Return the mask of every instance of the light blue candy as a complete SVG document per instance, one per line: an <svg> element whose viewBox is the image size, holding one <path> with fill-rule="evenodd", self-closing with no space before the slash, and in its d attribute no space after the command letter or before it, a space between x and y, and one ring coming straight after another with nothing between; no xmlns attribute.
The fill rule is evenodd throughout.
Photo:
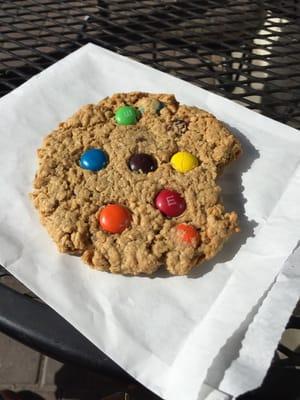
<svg viewBox="0 0 300 400"><path fill-rule="evenodd" d="M106 153L103 150L94 148L86 151L81 155L80 161L79 163L81 168L93 171L98 171L106 167L106 166L108 162L108 157Z"/></svg>

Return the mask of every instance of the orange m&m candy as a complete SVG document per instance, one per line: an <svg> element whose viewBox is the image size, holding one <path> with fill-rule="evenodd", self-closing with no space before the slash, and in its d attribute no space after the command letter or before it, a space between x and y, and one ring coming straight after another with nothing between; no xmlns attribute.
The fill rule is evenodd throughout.
<svg viewBox="0 0 300 400"><path fill-rule="evenodd" d="M199 241L199 235L196 229L191 225L185 224L186 223L182 223L178 225L177 224L176 228L178 235L181 240L182 241L188 244L197 245Z"/></svg>
<svg viewBox="0 0 300 400"><path fill-rule="evenodd" d="M131 215L128 209L122 205L116 204L111 204L104 207L101 211L99 215L99 223L102 229L108 232L113 233L119 233L123 232L126 228L130 226L131 220Z"/></svg>

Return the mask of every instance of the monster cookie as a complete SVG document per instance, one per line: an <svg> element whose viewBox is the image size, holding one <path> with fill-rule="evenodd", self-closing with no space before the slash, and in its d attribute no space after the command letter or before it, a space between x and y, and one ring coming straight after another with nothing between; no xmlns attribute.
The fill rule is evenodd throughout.
<svg viewBox="0 0 300 400"><path fill-rule="evenodd" d="M124 274L152 274L160 268L166 268L171 274L180 275L186 274L199 263L212 258L222 247L231 234L238 231L236 212L226 212L220 200L220 188L216 183L217 177L228 163L237 158L241 151L240 144L227 128L211 114L198 108L179 104L172 94L125 93L106 98L95 105L86 105L47 136L38 152L39 164L31 197L43 224L61 252L81 256L84 261L95 269Z"/></svg>

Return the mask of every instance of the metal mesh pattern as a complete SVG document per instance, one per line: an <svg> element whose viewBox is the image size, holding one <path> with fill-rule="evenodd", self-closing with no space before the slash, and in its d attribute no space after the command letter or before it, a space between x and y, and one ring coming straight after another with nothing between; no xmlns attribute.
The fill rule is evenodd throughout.
<svg viewBox="0 0 300 400"><path fill-rule="evenodd" d="M83 1L39 0L2 0L0 4L0 96L5 94L62 57L88 42L92 42L145 63L239 102L268 116L296 127L300 127L300 0L272 0L268 1L240 0L155 0L126 1L122 0L87 0Z"/></svg>

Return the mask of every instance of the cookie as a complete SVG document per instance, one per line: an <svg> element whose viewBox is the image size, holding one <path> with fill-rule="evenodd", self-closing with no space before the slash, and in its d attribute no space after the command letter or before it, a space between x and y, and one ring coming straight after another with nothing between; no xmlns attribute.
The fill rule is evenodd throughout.
<svg viewBox="0 0 300 400"><path fill-rule="evenodd" d="M226 165L238 157L241 152L241 145L228 129L211 114L198 108L179 104L173 95L132 92L116 94L97 103L84 106L65 122L60 123L58 127L44 139L42 146L38 151L39 166L34 181L34 187L31 197L43 224L61 252L81 256L82 260L94 268L114 273L129 274L152 274L160 268L166 268L171 274L180 275L189 273L193 267L215 256L229 237L238 230L237 216L235 212L226 212L220 200L220 188L216 183L216 179Z"/></svg>

